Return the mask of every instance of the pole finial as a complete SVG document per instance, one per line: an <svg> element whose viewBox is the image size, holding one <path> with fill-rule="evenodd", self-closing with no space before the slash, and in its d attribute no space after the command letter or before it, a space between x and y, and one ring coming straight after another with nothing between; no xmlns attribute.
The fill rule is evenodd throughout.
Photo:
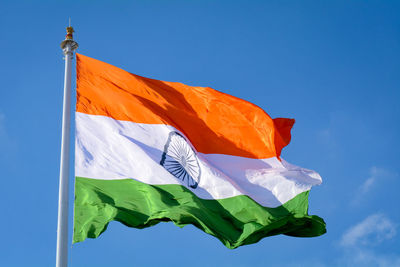
<svg viewBox="0 0 400 267"><path fill-rule="evenodd" d="M66 28L67 33L65 41L66 40L73 40L73 35L74 31L73 27L70 26Z"/></svg>
<svg viewBox="0 0 400 267"><path fill-rule="evenodd" d="M70 51L74 51L78 48L78 44L73 39L73 33L75 32L73 28L70 24L70 18L69 21L69 26L67 27L66 28L67 33L64 40L61 43L61 47L64 51L65 54L67 50ZM66 49L68 44L69 48L70 46L70 50Z"/></svg>

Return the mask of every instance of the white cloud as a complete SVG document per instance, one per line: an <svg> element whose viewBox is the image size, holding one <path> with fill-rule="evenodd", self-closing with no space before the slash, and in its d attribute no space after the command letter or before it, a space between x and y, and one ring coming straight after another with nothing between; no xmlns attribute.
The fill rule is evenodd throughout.
<svg viewBox="0 0 400 267"><path fill-rule="evenodd" d="M338 261L338 266L380 266L385 267L400 266L400 255L392 254L388 254L376 253L372 248L383 242L392 239L396 236L396 232L397 225L391 221L388 217L380 213L376 213L369 216L359 223L347 230L341 237L340 244L344 250L343 257L339 258ZM379 173L378 169L371 169L373 173Z"/></svg>
<svg viewBox="0 0 400 267"><path fill-rule="evenodd" d="M362 249L358 249L349 253L348 257L344 258L347 263L346 265L351 266L370 266L391 267L400 266L400 256L391 254L378 254L371 250Z"/></svg>
<svg viewBox="0 0 400 267"><path fill-rule="evenodd" d="M377 183L376 182L383 179L391 174L390 172L382 168L376 167L377 166L372 166L369 171L369 176L361 186L360 186L359 190L363 195L371 190L373 185Z"/></svg>
<svg viewBox="0 0 400 267"><path fill-rule="evenodd" d="M371 245L380 243L385 240L393 238L396 234L396 225L388 218L382 214L378 213L369 216L363 221L347 230L342 237L340 244L345 247L353 246L366 245Z"/></svg>
<svg viewBox="0 0 400 267"><path fill-rule="evenodd" d="M384 180L388 177L398 176L397 175L397 174L376 166L372 166L369 171L369 175L368 176L364 181L358 188L355 193L353 198L350 204L354 206L358 204L365 198L366 194L370 192L376 187Z"/></svg>
<svg viewBox="0 0 400 267"><path fill-rule="evenodd" d="M396 236L396 231L397 225L385 215L381 213L376 213L370 215L360 222L347 230L342 236L339 243L342 253L340 253L333 259L330 255L328 259L323 260L320 258L311 258L301 261L291 262L283 266L293 267L304 266L313 266L317 267L334 266L361 266L366 267L370 266L391 267L400 267L400 254L392 253L379 253L377 247L379 245L386 241L388 242Z"/></svg>
<svg viewBox="0 0 400 267"><path fill-rule="evenodd" d="M367 193L371 188L372 186L376 181L376 177L374 176L370 176L372 177L367 178L365 181L360 187L359 191L363 194Z"/></svg>

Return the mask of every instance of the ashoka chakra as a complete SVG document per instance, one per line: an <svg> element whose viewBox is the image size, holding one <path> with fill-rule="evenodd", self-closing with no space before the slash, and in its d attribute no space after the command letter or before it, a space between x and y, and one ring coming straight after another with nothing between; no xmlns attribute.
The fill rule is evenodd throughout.
<svg viewBox="0 0 400 267"><path fill-rule="evenodd" d="M196 188L200 180L200 168L199 164L198 159L195 152L182 135L177 132L171 132L168 139L167 143L166 143L160 164L169 172L177 178L192 188Z"/></svg>

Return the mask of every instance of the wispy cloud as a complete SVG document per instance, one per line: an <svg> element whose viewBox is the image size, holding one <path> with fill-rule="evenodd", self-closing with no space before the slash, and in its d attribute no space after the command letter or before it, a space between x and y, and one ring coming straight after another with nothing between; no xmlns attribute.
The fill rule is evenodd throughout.
<svg viewBox="0 0 400 267"><path fill-rule="evenodd" d="M348 253L347 256L342 259L343 260L340 265L349 266L372 266L389 267L400 266L400 256L393 254L378 254L372 250L363 248L364 249L356 249Z"/></svg>
<svg viewBox="0 0 400 267"><path fill-rule="evenodd" d="M371 188L374 183L375 183L376 179L376 177L374 176L370 176L372 177L367 178L364 182L360 187L360 190L359 191L363 194L367 193Z"/></svg>
<svg viewBox="0 0 400 267"><path fill-rule="evenodd" d="M372 245L380 243L385 240L393 238L396 234L396 225L388 218L382 214L378 213L369 216L361 222L347 230L342 237L340 244L345 247L363 245Z"/></svg>
<svg viewBox="0 0 400 267"><path fill-rule="evenodd" d="M314 266L318 267L333 266L372 266L389 267L400 266L400 254L390 253L379 253L378 245L384 245L384 241L389 242L393 241L397 233L397 229L398 225L395 223L383 213L375 213L370 215L360 222L351 227L345 231L336 244L341 251L334 259L331 258L323 260L320 258L311 257L301 261L290 262L283 266L293 267L304 266Z"/></svg>
<svg viewBox="0 0 400 267"><path fill-rule="evenodd" d="M364 199L367 194L368 193L369 193L387 178L390 177L397 176L397 174L383 168L378 167L376 166L372 166L369 171L369 175L368 176L363 182L356 190L353 198L350 204L354 206L358 204Z"/></svg>
<svg viewBox="0 0 400 267"><path fill-rule="evenodd" d="M342 236L339 244L341 245L344 250L344 256L338 260L338 264L342 266L400 266L400 255L392 254L386 254L378 253L372 249L383 242L395 238L397 231L397 225L385 215L381 213L376 213L369 216L359 223L349 228Z"/></svg>
<svg viewBox="0 0 400 267"><path fill-rule="evenodd" d="M372 250L363 248L359 249L355 248L350 250L346 251L335 259L329 261L317 260L307 260L294 262L281 266L294 267L301 267L305 266L314 267L342 266L350 266L348 267L359 266L367 267L371 266L376 267L376 266L383 267L395 267L400 266L400 256L393 254L379 254Z"/></svg>

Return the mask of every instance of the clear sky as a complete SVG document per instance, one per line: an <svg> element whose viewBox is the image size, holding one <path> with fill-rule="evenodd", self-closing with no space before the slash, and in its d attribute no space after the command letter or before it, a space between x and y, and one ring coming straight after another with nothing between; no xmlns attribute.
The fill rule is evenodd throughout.
<svg viewBox="0 0 400 267"><path fill-rule="evenodd" d="M177 81L196 86L208 86L255 103L274 117L296 118L291 143L281 154L290 163L318 171L323 179L323 184L311 189L309 213L324 217L328 233L318 238L268 237L255 244L229 250L216 239L191 226L180 228L166 222L143 230L128 228L114 221L98 239L90 239L71 247L69 257L69 266L251 266L400 266L400 107L400 1L126 1L13 1L1 0L0 5L0 177L1 221L0 266L54 266L55 258L64 61L59 44L64 38L69 16L76 31L75 38L80 45L78 52L114 65L136 74L165 81ZM71 174L71 203L73 198L73 182Z"/></svg>

